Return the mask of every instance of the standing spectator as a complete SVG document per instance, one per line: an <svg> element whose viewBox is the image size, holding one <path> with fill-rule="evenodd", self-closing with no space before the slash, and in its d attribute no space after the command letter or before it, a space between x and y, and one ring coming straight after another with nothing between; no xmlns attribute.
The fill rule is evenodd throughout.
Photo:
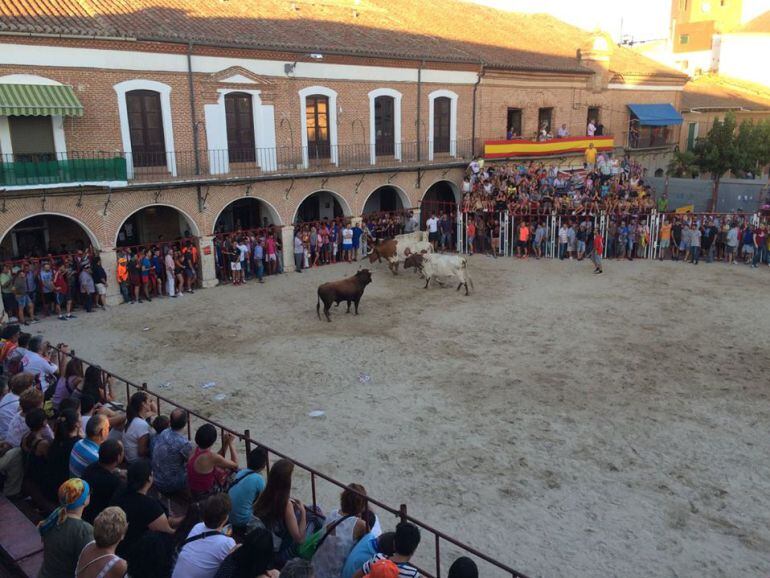
<svg viewBox="0 0 770 578"><path fill-rule="evenodd" d="M466 227L467 248L469 255L473 255L475 246L476 226L474 220L471 218L469 218Z"/></svg>
<svg viewBox="0 0 770 578"><path fill-rule="evenodd" d="M353 261L357 261L361 255L360 251L362 242L363 230L360 225L360 222L357 221L352 229L353 235L352 239L353 247Z"/></svg>
<svg viewBox="0 0 770 578"><path fill-rule="evenodd" d="M124 455L122 443L114 439L107 439L99 446L98 455L98 461L89 465L83 473L82 478L89 483L91 491L91 499L83 514L83 519L90 523L107 507L112 499L125 485L123 478L119 473L118 466L123 461Z"/></svg>
<svg viewBox="0 0 770 578"><path fill-rule="evenodd" d="M594 147L593 143L589 143L588 147L584 153L584 168L593 170L596 166L597 152Z"/></svg>
<svg viewBox="0 0 770 578"><path fill-rule="evenodd" d="M567 253L569 240L569 236L567 224L563 221L560 226L558 231L559 253L559 259L562 260L566 259Z"/></svg>
<svg viewBox="0 0 770 578"><path fill-rule="evenodd" d="M669 249L670 245L672 227L670 222L664 218L664 220L661 225L660 230L659 249L658 258L661 262L665 257L665 252Z"/></svg>
<svg viewBox="0 0 770 578"><path fill-rule="evenodd" d="M253 530L259 523L257 519L253 514L253 506L265 487L265 481L262 473L267 465L267 452L262 447L257 447L247 454L247 467L237 472L228 490L232 505L230 520L234 528L245 534Z"/></svg>
<svg viewBox="0 0 770 578"><path fill-rule="evenodd" d="M304 256L304 245L300 235L300 231L296 231L294 238L294 252L295 272L302 273L302 269Z"/></svg>
<svg viewBox="0 0 770 578"><path fill-rule="evenodd" d="M259 283L264 283L264 257L265 259L263 238L259 237L255 241L252 254L256 276Z"/></svg>
<svg viewBox="0 0 770 578"><path fill-rule="evenodd" d="M234 437L229 432L223 435L220 450L216 453L211 450L217 439L217 430L212 424L204 424L196 430L195 439L196 447L192 453L186 465L188 484L190 490L194 498L198 499L212 493L226 489L227 485L229 472L238 469L238 459L234 444ZM229 459L224 456L229 452Z"/></svg>
<svg viewBox="0 0 770 578"><path fill-rule="evenodd" d="M434 252L436 251L439 238L438 231L438 220L436 217L435 212L432 212L430 217L426 221L426 226L428 233L428 239L432 246Z"/></svg>
<svg viewBox="0 0 770 578"><path fill-rule="evenodd" d="M174 261L171 247L166 247L165 249L164 264L166 280L166 289L167 295L175 298L178 296L178 292L175 288L174 279L175 281Z"/></svg>
<svg viewBox="0 0 770 578"><path fill-rule="evenodd" d="M452 250L452 245L451 241L452 237L452 223L447 213L446 212L442 214L439 224L440 238L440 243L441 249L445 251Z"/></svg>
<svg viewBox="0 0 770 578"><path fill-rule="evenodd" d="M307 510L299 500L290 498L294 465L289 461L281 458L271 467L265 489L260 495L254 506L254 515L261 520L268 531L272 532L277 540L277 547L275 563L278 568L282 567L287 561L296 556L296 548L305 541L307 526Z"/></svg>
<svg viewBox="0 0 770 578"><path fill-rule="evenodd" d="M152 457L152 468L155 486L161 492L165 494L175 494L185 492L187 485L186 465L194 448L184 433L188 423L188 415L186 411L176 407L170 414L170 426L154 438Z"/></svg>
<svg viewBox="0 0 770 578"><path fill-rule="evenodd" d="M526 221L522 221L519 225L518 229L518 233L517 254L518 258L528 258L528 248L530 233L529 225Z"/></svg>
<svg viewBox="0 0 770 578"><path fill-rule="evenodd" d="M208 498L203 507L203 522L195 525L190 531L180 550L173 573L171 578L213 578L220 566L236 545L234 539L223 533L223 528L227 522L231 507L230 500L227 494L216 494Z"/></svg>
<svg viewBox="0 0 770 578"><path fill-rule="evenodd" d="M325 520L326 538L316 551L312 560L316 578L339 578L346 559L355 545L368 531L366 522L361 518L367 508L366 493L364 487L358 484L350 484L342 493L340 499L340 509L332 512Z"/></svg>
<svg viewBox="0 0 770 578"><path fill-rule="evenodd" d="M116 278L124 304L130 302L129 283L129 271L128 269L129 261L124 250L119 248L117 251Z"/></svg>
<svg viewBox="0 0 770 578"><path fill-rule="evenodd" d="M542 222L538 222L535 232L533 247L536 258L539 260L543 254L545 240L546 234L546 228Z"/></svg>
<svg viewBox="0 0 770 578"><path fill-rule="evenodd" d="M93 277L91 271L90 265L83 267L79 275L79 284L81 293L83 296L85 310L89 313L92 312L93 300L93 295L95 291L95 286Z"/></svg>
<svg viewBox="0 0 770 578"><path fill-rule="evenodd" d="M353 254L353 231L351 227L349 222L346 222L343 229L341 234L342 238L342 242L343 260L347 262L351 262Z"/></svg>
<svg viewBox="0 0 770 578"><path fill-rule="evenodd" d="M278 578L278 572L271 569L273 564L273 543L272 534L263 528L258 528L247 534L242 544L234 549L221 564L214 578ZM308 564L310 562L302 561Z"/></svg>
<svg viewBox="0 0 770 578"><path fill-rule="evenodd" d="M574 222L567 228L568 244L567 250L569 257L569 259L572 260L576 253L577 245L577 237Z"/></svg>
<svg viewBox="0 0 770 578"><path fill-rule="evenodd" d="M72 300L69 299L69 284L67 279L66 266L62 263L57 269L55 273L53 283L54 283L56 304L55 304L57 316L61 320L70 319L74 317L71 313L72 307ZM66 310L66 316L64 313Z"/></svg>
<svg viewBox="0 0 770 578"><path fill-rule="evenodd" d="M20 323L27 325L39 322L34 313L34 304L28 295L27 290L27 286L26 269L29 267L25 264L15 275L13 283L14 295L17 306L17 316ZM28 314L31 321L26 321L25 312Z"/></svg>
<svg viewBox="0 0 770 578"><path fill-rule="evenodd" d="M64 576L74 576L77 568L78 558L83 549L93 538L93 527L81 519L84 508L88 505L90 488L87 482L77 478L71 478L58 487L58 507L38 526L43 542L43 564L37 578L58 578Z"/></svg>
<svg viewBox="0 0 770 578"><path fill-rule="evenodd" d="M268 275L274 275L276 271L277 258L276 249L276 243L274 233L270 232L267 239L266 244L266 250L268 269Z"/></svg>
<svg viewBox="0 0 770 578"><path fill-rule="evenodd" d="M18 306L14 294L14 276L12 272L10 264L4 263L2 266L2 272L0 272L0 289L2 292L2 296L4 309L10 320L16 318L18 314Z"/></svg>
<svg viewBox="0 0 770 578"><path fill-rule="evenodd" d="M760 264L764 264L766 260L767 250L767 234L765 225L763 224L754 229L753 244L754 242L754 256L752 266L756 269Z"/></svg>
<svg viewBox="0 0 770 578"><path fill-rule="evenodd" d="M602 264L602 257L604 250L604 239L599 228L597 228L593 236L593 259L595 266L594 274L599 274L603 273Z"/></svg>
<svg viewBox="0 0 770 578"><path fill-rule="evenodd" d="M82 477L85 470L88 466L98 461L99 457L99 448L104 441L106 441L110 431L110 425L107 417L101 414L96 414L88 421L85 432L86 436L75 443L70 454L69 465L70 475L73 477Z"/></svg>
<svg viewBox="0 0 770 578"><path fill-rule="evenodd" d="M713 219L709 218L703 229L702 240L701 238L702 252L706 257L707 263L712 263L714 259L715 240L718 233L718 229L714 224Z"/></svg>
<svg viewBox="0 0 770 578"><path fill-rule="evenodd" d="M736 259L736 255L739 242L739 230L736 222L732 222L727 233L725 246L726 254L725 258L727 263L737 263Z"/></svg>
<svg viewBox="0 0 770 578"><path fill-rule="evenodd" d="M566 123L563 123L557 131L557 138L566 138L569 136L569 132Z"/></svg>
<svg viewBox="0 0 770 578"><path fill-rule="evenodd" d="M95 285L96 293L96 305L102 309L106 309L106 298L108 283L106 272L103 267L101 261L101 257L94 257L93 274L93 281Z"/></svg>
<svg viewBox="0 0 770 578"><path fill-rule="evenodd" d="M746 225L742 236L744 264L748 264L753 263L755 249L754 238L754 231L750 225Z"/></svg>
<svg viewBox="0 0 770 578"><path fill-rule="evenodd" d="M43 305L46 311L46 314L50 315L51 310L55 309L56 302L55 295L55 289L53 281L54 273L52 270L51 263L48 261L44 262L39 274L43 298Z"/></svg>
<svg viewBox="0 0 770 578"><path fill-rule="evenodd" d="M152 429L147 419L155 413L154 403L150 399L146 392L140 391L133 394L130 399L126 414L126 427L123 438L126 461L130 464L142 458L148 458L150 454L150 438L152 434Z"/></svg>
<svg viewBox="0 0 770 578"><path fill-rule="evenodd" d="M696 265L698 264L700 255L701 243L702 234L700 229L694 221L691 226L690 236L689 237L692 257L691 262Z"/></svg>
<svg viewBox="0 0 770 578"><path fill-rule="evenodd" d="M150 294L150 275L152 268L151 257L151 253L149 249L144 249L137 253L141 255L140 262L141 284L143 295L148 302L152 301Z"/></svg>
<svg viewBox="0 0 770 578"><path fill-rule="evenodd" d="M593 119L589 119L586 132L587 136L591 137L595 136L596 132L596 127L595 120Z"/></svg>
<svg viewBox="0 0 770 578"><path fill-rule="evenodd" d="M123 539L126 533L128 525L125 512L118 507L109 507L100 513L95 519L93 529L94 540L85 546L79 556L77 563L76 578L121 578L125 576L127 571L127 562L115 554L116 547Z"/></svg>

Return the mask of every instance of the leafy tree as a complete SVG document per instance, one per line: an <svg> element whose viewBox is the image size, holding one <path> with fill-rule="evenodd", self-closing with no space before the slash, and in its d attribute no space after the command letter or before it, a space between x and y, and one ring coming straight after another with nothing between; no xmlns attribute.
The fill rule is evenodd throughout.
<svg viewBox="0 0 770 578"><path fill-rule="evenodd" d="M690 151L683 151L676 149L672 158L667 167L667 175L679 178L694 178L698 173L698 167L696 163L696 156L694 152Z"/></svg>

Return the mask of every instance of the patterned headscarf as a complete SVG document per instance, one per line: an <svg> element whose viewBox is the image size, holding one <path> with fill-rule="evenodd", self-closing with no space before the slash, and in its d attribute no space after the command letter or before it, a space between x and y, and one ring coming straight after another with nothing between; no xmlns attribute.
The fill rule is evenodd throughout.
<svg viewBox="0 0 770 578"><path fill-rule="evenodd" d="M79 478L70 478L61 485L58 490L58 498L60 506L56 509L43 521L38 526L40 534L44 535L49 531L64 522L67 516L67 512L74 510L85 505L88 499L90 492L90 486L86 481Z"/></svg>

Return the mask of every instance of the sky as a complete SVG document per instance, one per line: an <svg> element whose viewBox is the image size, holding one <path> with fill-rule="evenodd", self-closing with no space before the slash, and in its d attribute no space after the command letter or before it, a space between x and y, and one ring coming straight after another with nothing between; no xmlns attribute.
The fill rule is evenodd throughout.
<svg viewBox="0 0 770 578"><path fill-rule="evenodd" d="M545 12L589 31L600 28L610 33L615 40L620 40L621 34L632 37L634 41L640 41L667 38L671 0L473 0L479 3L502 9L520 12ZM743 20L747 21L770 8L770 0L743 0L744 8Z"/></svg>

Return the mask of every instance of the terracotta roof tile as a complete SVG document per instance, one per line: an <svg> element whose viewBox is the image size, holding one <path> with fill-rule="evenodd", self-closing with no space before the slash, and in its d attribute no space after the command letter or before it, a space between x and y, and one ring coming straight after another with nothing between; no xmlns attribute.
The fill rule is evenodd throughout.
<svg viewBox="0 0 770 578"><path fill-rule="evenodd" d="M682 109L685 110L714 108L719 109L743 109L751 111L770 111L770 90L761 85L722 76L712 75L704 75L688 83L685 87L682 99Z"/></svg>
<svg viewBox="0 0 770 578"><path fill-rule="evenodd" d="M579 65L576 56L577 49L586 44L591 35L586 32L549 16L516 14L455 0L0 0L0 31L54 33L217 43L265 49L354 54L373 57L401 58L469 63L523 70L545 70L589 74L588 69ZM615 47L610 68L618 75L629 74L685 78L681 74L622 47Z"/></svg>

